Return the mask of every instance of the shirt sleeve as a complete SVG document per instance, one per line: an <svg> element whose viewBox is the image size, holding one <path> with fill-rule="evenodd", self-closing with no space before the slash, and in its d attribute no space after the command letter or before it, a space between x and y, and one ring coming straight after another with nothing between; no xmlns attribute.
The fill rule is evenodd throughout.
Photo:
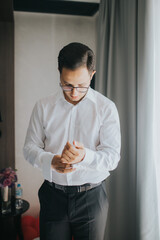
<svg viewBox="0 0 160 240"><path fill-rule="evenodd" d="M113 103L109 105L109 107L103 113L103 115L99 135L100 133L100 140L98 145L95 150L90 149L85 147L86 153L85 157L82 162L78 163L75 167L82 168L82 167L87 169L94 170L101 172L111 171L115 169L117 166L120 159L121 138L119 118L117 109L114 103Z"/></svg>
<svg viewBox="0 0 160 240"><path fill-rule="evenodd" d="M51 162L55 154L48 152L44 151L44 143L45 137L43 125L43 117L42 108L40 108L39 103L36 103L32 112L28 128L24 145L23 150L23 152L25 159L35 167L37 167L42 171L44 178L48 180L48 181L52 181L51 180L52 173Z"/></svg>

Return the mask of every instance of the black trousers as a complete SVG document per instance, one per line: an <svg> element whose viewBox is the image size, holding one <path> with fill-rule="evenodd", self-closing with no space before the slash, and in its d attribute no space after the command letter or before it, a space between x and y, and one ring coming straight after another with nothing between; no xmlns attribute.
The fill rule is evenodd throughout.
<svg viewBox="0 0 160 240"><path fill-rule="evenodd" d="M74 240L103 240L107 217L108 209L108 201L106 191L105 182L98 186L90 190L78 193L65 193L61 190L56 189L55 187L51 186L44 182L40 188L38 193L39 197L40 205L40 240L71 240L73 236Z"/></svg>

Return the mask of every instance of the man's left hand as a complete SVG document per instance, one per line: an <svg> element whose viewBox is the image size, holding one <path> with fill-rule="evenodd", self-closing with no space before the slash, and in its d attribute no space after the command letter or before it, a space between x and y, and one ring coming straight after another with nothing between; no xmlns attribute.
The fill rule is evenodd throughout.
<svg viewBox="0 0 160 240"><path fill-rule="evenodd" d="M62 158L63 162L69 163L73 164L81 162L84 159L85 155L85 149L82 143L75 141L73 141L73 145L71 145L68 141L66 144L63 150L62 154Z"/></svg>

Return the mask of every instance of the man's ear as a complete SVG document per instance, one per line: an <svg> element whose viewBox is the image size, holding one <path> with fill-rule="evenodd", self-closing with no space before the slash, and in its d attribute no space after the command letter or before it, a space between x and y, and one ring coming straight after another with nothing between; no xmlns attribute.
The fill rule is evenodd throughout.
<svg viewBox="0 0 160 240"><path fill-rule="evenodd" d="M91 81L93 77L96 72L96 70L94 70L91 74Z"/></svg>
<svg viewBox="0 0 160 240"><path fill-rule="evenodd" d="M59 76L60 74L60 80L61 78L61 73L58 67Z"/></svg>

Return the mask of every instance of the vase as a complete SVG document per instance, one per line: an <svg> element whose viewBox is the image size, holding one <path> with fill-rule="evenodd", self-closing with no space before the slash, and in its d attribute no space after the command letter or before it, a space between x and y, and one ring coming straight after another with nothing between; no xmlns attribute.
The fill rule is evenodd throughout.
<svg viewBox="0 0 160 240"><path fill-rule="evenodd" d="M1 196L2 200L1 205L1 210L2 214L6 214L11 212L11 188L10 188L7 186L3 187L1 189Z"/></svg>

